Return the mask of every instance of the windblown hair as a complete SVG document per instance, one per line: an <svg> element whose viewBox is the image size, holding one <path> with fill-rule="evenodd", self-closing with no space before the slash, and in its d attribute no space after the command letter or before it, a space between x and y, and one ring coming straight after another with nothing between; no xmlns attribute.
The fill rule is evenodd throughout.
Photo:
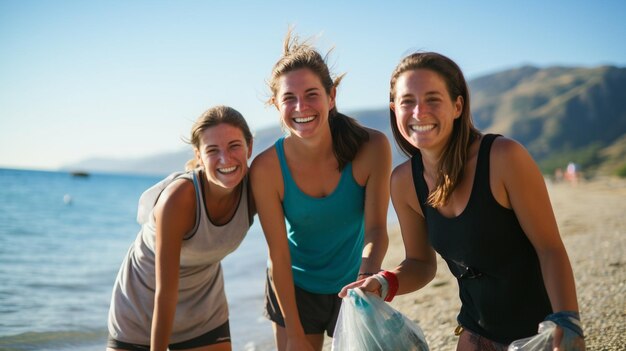
<svg viewBox="0 0 626 351"><path fill-rule="evenodd" d="M242 132L247 145L250 146L252 142L253 137L245 118L236 110L227 106L219 105L211 108L204 112L196 121L191 128L190 139L185 141L190 144L196 149L200 149L200 140L202 132L207 129L223 123L239 128ZM188 171L196 168L200 166L199 161L195 157L186 163L185 169Z"/></svg>
<svg viewBox="0 0 626 351"><path fill-rule="evenodd" d="M292 35L291 28L285 37L282 55L273 68L268 84L272 95L268 102L272 105L276 100L280 77L286 74L299 69L308 69L318 76L327 94L331 94L332 90L337 87L345 75L340 75L333 80L326 62L329 53L324 57L312 47L308 40L301 41L297 35ZM329 112L329 125L331 132L333 147L333 151L338 162L338 169L341 170L354 159L362 144L369 140L369 134L356 120L337 112L336 104Z"/></svg>
<svg viewBox="0 0 626 351"><path fill-rule="evenodd" d="M397 80L402 73L419 69L426 69L437 73L445 82L450 99L454 102L460 96L464 102L460 117L454 120L452 133L439 162L439 167L434 188L430 193L428 199L428 205L436 208L444 206L448 201L452 193L463 177L463 171L467 161L469 147L472 142L480 137L481 133L474 127L470 111L470 99L468 86L460 68L455 62L443 55L432 52L418 52L405 57L397 66L392 74L390 84L390 102L394 101ZM390 109L390 122L394 138L401 151L409 157L416 155L420 151L403 137L398 129L396 116L394 111Z"/></svg>

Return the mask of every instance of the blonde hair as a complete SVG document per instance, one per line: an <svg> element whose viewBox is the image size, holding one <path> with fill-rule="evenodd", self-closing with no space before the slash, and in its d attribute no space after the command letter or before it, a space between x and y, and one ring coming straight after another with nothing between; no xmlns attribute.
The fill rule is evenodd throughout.
<svg viewBox="0 0 626 351"><path fill-rule="evenodd" d="M397 66L392 74L390 84L390 102L394 102L395 92L395 86L398 78L402 73L413 70L422 69L431 70L440 76L445 82L450 99L454 102L460 96L464 102L460 117L454 120L452 134L439 162L439 167L434 188L428 196L428 205L437 208L445 205L462 178L464 169L468 156L468 150L471 143L482 135L474 126L470 111L470 99L468 86L460 68L455 62L443 55L432 52L418 52L405 57ZM394 138L401 151L410 158L421 151L402 137L397 125L395 112L390 109L390 121Z"/></svg>
<svg viewBox="0 0 626 351"><path fill-rule="evenodd" d="M206 111L196 120L191 129L190 138L186 142L192 145L195 149L199 149L200 145L200 140L202 132L207 129L218 125L224 123L228 124L240 129L242 132L247 145L250 146L252 142L253 137L245 118L236 110L230 107L222 105L218 105L211 108ZM192 170L200 166L198 158L195 158L188 160L185 166L186 171Z"/></svg>

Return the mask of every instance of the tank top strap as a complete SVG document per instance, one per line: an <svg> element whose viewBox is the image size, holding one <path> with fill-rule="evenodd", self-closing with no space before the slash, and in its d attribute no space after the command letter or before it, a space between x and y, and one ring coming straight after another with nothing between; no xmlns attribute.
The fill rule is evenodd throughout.
<svg viewBox="0 0 626 351"><path fill-rule="evenodd" d="M188 240L195 235L196 231L197 232L201 222L201 216L206 212L205 208L205 204L203 200L203 195L201 187L201 168L197 168L185 174L182 178L184 178L192 181L195 190L196 204L196 208L195 223L193 228L187 233L183 237L184 240Z"/></svg>
<svg viewBox="0 0 626 351"><path fill-rule="evenodd" d="M485 134L482 139L480 144L476 167L474 183L479 189L472 190L472 192L478 191L480 194L482 189L490 193L490 152L493 141L501 134Z"/></svg>
<svg viewBox="0 0 626 351"><path fill-rule="evenodd" d="M423 166L421 154L419 150L415 155L411 157L411 166L414 188L416 192L418 201L422 210L422 213L426 216L427 201L428 199L429 191L423 175Z"/></svg>
<svg viewBox="0 0 626 351"><path fill-rule="evenodd" d="M291 176L286 160L284 149L284 137L280 137L275 143L275 146L280 166L284 184L285 184L285 188L290 185L294 182Z"/></svg>

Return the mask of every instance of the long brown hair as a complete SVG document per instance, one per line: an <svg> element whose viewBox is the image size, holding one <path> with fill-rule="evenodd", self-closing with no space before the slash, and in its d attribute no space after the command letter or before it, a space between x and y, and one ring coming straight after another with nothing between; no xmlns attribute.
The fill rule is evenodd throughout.
<svg viewBox="0 0 626 351"><path fill-rule="evenodd" d="M274 103L278 90L278 82L280 77L294 70L306 68L318 76L327 94L331 94L332 89L338 86L345 75L340 75L333 80L326 62L326 58L313 48L308 40L301 41L297 35L292 35L291 28L285 37L282 55L273 68L268 84L272 95L268 103ZM338 162L338 169L341 170L356 157L358 151L363 143L369 140L369 134L356 120L337 112L336 104L329 112L329 123L333 146L333 151Z"/></svg>
<svg viewBox="0 0 626 351"><path fill-rule="evenodd" d="M460 117L454 120L452 134L440 160L434 189L429 193L428 204L433 207L437 208L445 205L458 184L462 178L464 167L467 161L469 145L480 136L480 132L473 125L470 109L470 99L468 86L460 68L455 62L443 55L432 52L418 52L405 57L397 66L391 75L390 88L390 102L394 102L395 92L395 87L398 77L405 72L420 69L428 69L438 74L445 82L451 100L455 102L460 95L463 101L463 107ZM390 122L394 138L401 151L408 156L412 157L421 151L403 137L398 129L396 116L394 111L390 108Z"/></svg>
<svg viewBox="0 0 626 351"><path fill-rule="evenodd" d="M253 137L245 118L235 109L227 106L219 105L211 108L206 111L196 120L191 129L190 138L186 142L190 144L196 149L200 149L200 138L203 131L207 129L218 125L224 123L231 125L241 130L248 147L252 144ZM198 160L195 157L187 162L185 167L187 171L194 169L199 166Z"/></svg>

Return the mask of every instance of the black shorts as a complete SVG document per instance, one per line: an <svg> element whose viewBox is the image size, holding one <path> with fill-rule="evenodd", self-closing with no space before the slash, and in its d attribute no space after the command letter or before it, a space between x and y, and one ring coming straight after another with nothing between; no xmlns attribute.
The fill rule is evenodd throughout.
<svg viewBox="0 0 626 351"><path fill-rule="evenodd" d="M305 334L321 334L325 332L332 338L341 305L341 300L336 293L330 294L320 294L309 292L295 285L295 297L301 323L304 330ZM266 291L265 298L266 302L265 315L268 319L284 328L285 323L271 283L271 278L268 273L266 284Z"/></svg>
<svg viewBox="0 0 626 351"><path fill-rule="evenodd" d="M177 350L201 347L225 342L231 342L230 338L229 321L226 321L224 324L202 335L189 340L168 345L170 350ZM150 351L150 345L145 345L128 343L116 340L109 334L108 338L107 347L117 349L135 351Z"/></svg>

